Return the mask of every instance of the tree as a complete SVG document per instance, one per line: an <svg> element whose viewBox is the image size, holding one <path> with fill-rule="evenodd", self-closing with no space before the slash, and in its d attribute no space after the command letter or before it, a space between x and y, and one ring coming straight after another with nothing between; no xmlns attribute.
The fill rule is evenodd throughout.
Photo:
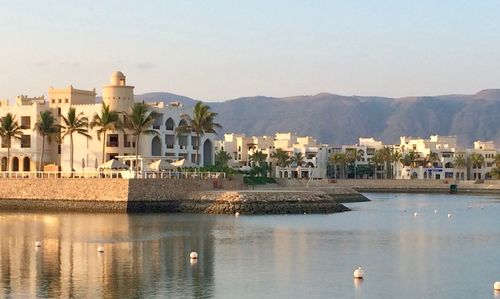
<svg viewBox="0 0 500 299"><path fill-rule="evenodd" d="M266 158L266 154L259 150L257 150L251 155L249 157L250 162L252 162L253 166L251 172L260 174L262 176L267 176L268 168L267 162L266 164L265 162Z"/></svg>
<svg viewBox="0 0 500 299"><path fill-rule="evenodd" d="M105 157L106 137L108 131L114 131L122 129L122 124L118 112L110 110L109 105L103 104L101 111L101 115L97 114L97 113L93 116L93 120L90 124L90 128L98 127L96 132L97 134L98 140L102 140L102 164L106 161ZM102 139L100 138L102 134Z"/></svg>
<svg viewBox="0 0 500 299"><path fill-rule="evenodd" d="M476 174L475 179L479 179L479 170L484 164L484 158L482 154L477 153L473 153L470 157L471 163L473 168L476 169Z"/></svg>
<svg viewBox="0 0 500 299"><path fill-rule="evenodd" d="M500 154L496 154L494 160L494 162L496 166L496 168L500 168Z"/></svg>
<svg viewBox="0 0 500 299"><path fill-rule="evenodd" d="M34 130L38 132L42 137L42 147L40 159L39 164L39 171L43 171L43 164L45 148L45 143L47 139L49 145L52 141L52 138L57 137L60 130L58 124L57 126L56 121L52 114L49 110L45 110L47 111L40 112L40 116L38 121L34 124Z"/></svg>
<svg viewBox="0 0 500 299"><path fill-rule="evenodd" d="M334 153L330 158L330 162L333 164L335 168L335 173L336 171L337 166L340 166L341 170L342 170L341 173L342 178L345 178L345 166L347 159L347 157L345 153L343 153L337 152L339 153Z"/></svg>
<svg viewBox="0 0 500 299"><path fill-rule="evenodd" d="M286 167L291 163L290 158L287 152L284 150L280 148L278 148L271 154L271 158L276 159L277 161L276 165L280 167Z"/></svg>
<svg viewBox="0 0 500 299"><path fill-rule="evenodd" d="M491 177L495 179L500 179L500 168L496 167L494 168L490 171L490 173Z"/></svg>
<svg viewBox="0 0 500 299"><path fill-rule="evenodd" d="M215 155L215 165L218 167L222 168L222 169L227 167L228 165L228 163L231 159L231 155L225 151L223 150L219 150Z"/></svg>
<svg viewBox="0 0 500 299"><path fill-rule="evenodd" d="M70 138L70 165L71 171L74 171L73 163L74 161L74 151L73 134L75 133L83 136L90 139L92 138L88 133L88 118L81 112L78 114L76 114L76 109L72 107L71 109L70 107L66 116L60 115L63 120L63 125L61 126L62 140L67 136L71 137Z"/></svg>
<svg viewBox="0 0 500 299"><path fill-rule="evenodd" d="M377 179L377 166L383 164L385 161L385 159L383 151L379 150L376 150L372 158L372 161L374 165L374 178Z"/></svg>
<svg viewBox="0 0 500 299"><path fill-rule="evenodd" d="M158 135L159 133L155 130L151 128L155 120L155 115L149 105L144 103L135 103L128 111L122 112L124 119L124 128L128 129L134 138L135 142L135 172L137 173L139 169L138 157L139 153L139 142L141 135Z"/></svg>
<svg viewBox="0 0 500 299"><path fill-rule="evenodd" d="M295 163L296 163L297 167L300 166L302 166L304 163L305 159L301 152L297 152L296 154L295 152L291 158L291 161Z"/></svg>
<svg viewBox="0 0 500 299"><path fill-rule="evenodd" d="M439 162L440 160L439 154L436 152L431 151L426 157L427 162L430 163L431 166L433 166L435 162Z"/></svg>
<svg viewBox="0 0 500 299"><path fill-rule="evenodd" d="M346 159L346 163L352 164L352 165L354 169L354 178L356 178L356 169L355 171L357 157L357 153L356 149L348 149L347 151L346 149L345 155Z"/></svg>
<svg viewBox="0 0 500 299"><path fill-rule="evenodd" d="M23 134L22 131L22 126L19 126L18 122L15 120L15 116L8 112L5 116L0 119L0 136L2 139L2 147L5 145L7 148L7 161L6 170L9 171L10 169L10 155L11 143L13 138L19 140L20 140Z"/></svg>
<svg viewBox="0 0 500 299"><path fill-rule="evenodd" d="M182 125L177 127L176 130L177 133L187 133L194 132L196 136L197 143L196 152L196 163L199 164L199 158L200 138L207 133L212 133L216 134L215 129L223 127L214 121L217 113L210 111L210 107L207 105L205 105L200 101L195 104L193 111L193 118L187 114L182 114L181 118L187 121L187 125Z"/></svg>
<svg viewBox="0 0 500 299"><path fill-rule="evenodd" d="M393 177L393 180L396 176L396 165L401 161L402 157L401 151L395 150L392 152L391 161L393 165L392 179Z"/></svg>
<svg viewBox="0 0 500 299"><path fill-rule="evenodd" d="M465 168L466 164L466 161L463 155L464 154L456 154L454 158L453 165L455 169L456 167L459 171L459 178L461 177L461 173L460 173L463 168Z"/></svg>

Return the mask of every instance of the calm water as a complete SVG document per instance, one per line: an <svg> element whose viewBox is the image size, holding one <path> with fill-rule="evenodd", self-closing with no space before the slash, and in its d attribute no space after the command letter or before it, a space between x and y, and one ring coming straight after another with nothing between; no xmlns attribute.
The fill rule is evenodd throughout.
<svg viewBox="0 0 500 299"><path fill-rule="evenodd" d="M492 283L500 278L500 196L466 196L403 194L367 194L373 202L348 204L354 211L343 214L279 216L219 216L154 214L120 215L0 213L0 297L24 297L205 298L487 298L500 297L492 291ZM353 269L362 264L366 274L364 281L356 283L352 278ZM188 256L192 248L199 252L199 261L191 265ZM37 250L34 245L36 240L43 241L43 247ZM99 245L104 245L105 253L96 252ZM454 216L448 220L447 213Z"/></svg>

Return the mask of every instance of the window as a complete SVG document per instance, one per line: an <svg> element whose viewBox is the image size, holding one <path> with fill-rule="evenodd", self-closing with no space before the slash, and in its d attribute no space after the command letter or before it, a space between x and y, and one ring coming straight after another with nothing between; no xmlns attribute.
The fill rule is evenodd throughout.
<svg viewBox="0 0 500 299"><path fill-rule="evenodd" d="M196 159L196 154L192 154L191 157L191 162L196 163L197 162Z"/></svg>
<svg viewBox="0 0 500 299"><path fill-rule="evenodd" d="M27 129L31 128L31 123L30 119L31 120L30 116L21 116L21 125L22 129Z"/></svg>
<svg viewBox="0 0 500 299"><path fill-rule="evenodd" d="M58 144L58 154L61 154L61 146L62 148L61 144Z"/></svg>
<svg viewBox="0 0 500 299"><path fill-rule="evenodd" d="M65 101L65 103L69 103L69 99L66 98Z"/></svg>
<svg viewBox="0 0 500 299"><path fill-rule="evenodd" d="M135 147L134 137L132 135L126 134L124 136L124 147Z"/></svg>
<svg viewBox="0 0 500 299"><path fill-rule="evenodd" d="M167 134L165 136L165 143L167 148L174 148L175 139L175 135L171 135Z"/></svg>
<svg viewBox="0 0 500 299"><path fill-rule="evenodd" d="M119 146L118 141L118 134L109 134L107 140L107 147L117 147Z"/></svg>
<svg viewBox="0 0 500 299"><path fill-rule="evenodd" d="M58 103L62 103L62 100L60 99L58 99Z"/></svg>
<svg viewBox="0 0 500 299"><path fill-rule="evenodd" d="M8 146L8 139L3 137L2 136L1 143L1 147L3 148L7 148Z"/></svg>
<svg viewBox="0 0 500 299"><path fill-rule="evenodd" d="M61 116L61 108L57 108L58 114L58 116Z"/></svg>
<svg viewBox="0 0 500 299"><path fill-rule="evenodd" d="M196 136L192 136L191 139L191 144L193 149L196 150L198 147L197 141L198 143L198 141Z"/></svg>
<svg viewBox="0 0 500 299"><path fill-rule="evenodd" d="M178 138L178 142L181 149L186 149L187 146L188 136L179 135Z"/></svg>
<svg viewBox="0 0 500 299"><path fill-rule="evenodd" d="M52 104L55 104L56 100L55 102L55 99L51 99Z"/></svg>
<svg viewBox="0 0 500 299"><path fill-rule="evenodd" d="M21 140L21 148L30 148L31 146L31 136L29 135L22 135Z"/></svg>

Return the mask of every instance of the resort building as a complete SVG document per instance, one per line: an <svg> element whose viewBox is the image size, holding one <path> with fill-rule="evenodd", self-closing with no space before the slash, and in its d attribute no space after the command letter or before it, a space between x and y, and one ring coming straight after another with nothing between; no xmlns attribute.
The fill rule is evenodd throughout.
<svg viewBox="0 0 500 299"><path fill-rule="evenodd" d="M10 105L7 100L0 101L0 118L9 112L16 116L16 120L24 127L23 135L20 141L12 140L10 171L28 171L43 170L38 168L40 159L42 138L33 128L39 118L40 112L50 110L62 125L61 115L67 115L70 108L75 108L77 114L81 113L88 118L90 122L95 114L101 114L103 103L109 105L110 109L119 112L126 112L135 104L134 92L134 86L127 85L126 76L120 72L114 72L111 76L109 84L103 87L102 103L96 102L96 90L81 90L70 86L66 88L58 88L50 87L48 91L48 101L44 97L30 98L23 96L17 97L15 104ZM196 153L199 152L199 165L213 165L214 155L215 134L209 133L201 137L198 145L196 136L192 133L184 134L175 134L175 128L187 122L181 117L184 113L190 115L192 110L177 102L171 103L156 102L150 103L155 115L155 121L152 128L160 134L154 135L142 135L139 141L139 161L141 170L147 170L148 163L160 159L171 161L182 159L195 163ZM90 138L77 134L73 134L74 149L73 170L78 171L95 171L103 162L117 157L132 166L135 160L136 143L133 136L127 131L106 132L106 140L101 140L97 133L97 128L89 129ZM63 171L71 171L70 160L70 138L64 138L59 145L55 142L45 147L44 164L55 164ZM2 170L6 170L7 160L7 148L3 142L0 151L0 158L2 162ZM104 158L102 154L103 142L105 142ZM126 156L135 156L132 160Z"/></svg>

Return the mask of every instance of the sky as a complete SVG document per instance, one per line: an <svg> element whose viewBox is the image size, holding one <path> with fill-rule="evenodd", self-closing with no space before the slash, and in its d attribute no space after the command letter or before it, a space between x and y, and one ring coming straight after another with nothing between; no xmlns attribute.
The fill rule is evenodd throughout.
<svg viewBox="0 0 500 299"><path fill-rule="evenodd" d="M448 0L430 1L371 0L327 1L259 1L175 1L163 0L134 1L122 0L118 1L0 0L0 98L12 99L21 94L35 96L46 94L49 86L62 87L72 84L76 88L95 89L99 95L114 70L125 72L129 84L136 86L135 93L166 91L202 100L217 101L256 95L275 96L310 95L325 92L347 95L372 95L394 97L459 93L472 94L487 88L500 88L500 1L487 0L475 1Z"/></svg>

